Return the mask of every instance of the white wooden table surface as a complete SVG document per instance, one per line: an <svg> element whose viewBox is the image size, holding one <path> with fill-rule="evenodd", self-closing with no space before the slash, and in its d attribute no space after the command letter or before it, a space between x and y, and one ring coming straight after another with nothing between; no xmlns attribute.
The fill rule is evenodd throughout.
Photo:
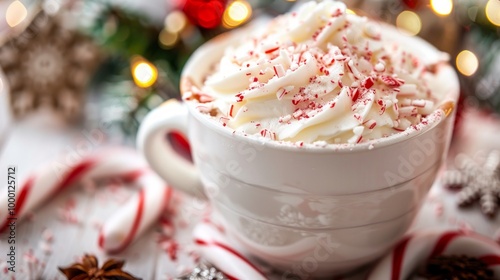
<svg viewBox="0 0 500 280"><path fill-rule="evenodd" d="M125 187L115 188L105 184L94 193L77 186L55 197L34 212L31 218L18 224L16 235L16 274L6 273L6 254L8 247L6 233L0 234L0 279L64 279L57 269L58 266L67 266L85 253L96 254L102 263L108 257L97 246L98 226L129 196L134 193L133 189ZM20 122L13 123L5 130L7 119L0 115L0 186L0 197L6 197L7 191L5 187L7 166L14 165L18 168L17 178L19 182L36 167L45 164L59 154L73 150L80 141L87 141L81 128L66 126L50 113L42 112ZM113 257L126 259L125 270L144 279L170 279L193 265L192 258L188 256L191 249L190 227L200 215L193 212L188 198L183 198L183 202L177 204L176 209L181 217L175 220L177 230L175 239L181 244L178 259L172 261L166 249L159 246L157 241L159 234L158 226L149 231L123 253ZM448 227L458 228L469 227L489 236L496 237L500 220L500 216L493 220L489 220L481 215L476 207L457 213L454 196L442 188L439 184L435 184L428 199L414 225L414 229L433 227ZM495 123L483 130L482 140L466 145L458 143L461 147L467 146L470 154L476 152L486 145L498 145L499 126ZM75 205L73 212L80 223L68 223L59 217L60 210L74 201ZM462 141L470 141L466 138L469 127L465 125L461 134ZM45 239L48 233L53 233L53 241L49 242ZM0 100L0 112L4 112L5 106ZM442 215L437 215L438 208L442 208Z"/></svg>
<svg viewBox="0 0 500 280"><path fill-rule="evenodd" d="M64 279L57 269L58 266L67 266L85 253L96 254L102 263L108 257L97 247L98 228L124 201L134 193L134 189L126 186L115 187L117 183L109 184L101 183L95 192L90 192L77 185L55 197L33 212L31 217L17 224L16 233L16 273L6 273L6 257L8 246L6 233L0 234L0 279L28 279ZM2 135L5 140L0 151L0 197L5 199L7 194L6 183L7 166L13 165L17 167L18 184L37 166L48 164L56 155L75 150L77 144L87 140L79 129L65 126L48 112L35 115L11 127ZM149 231L123 253L112 257L126 260L125 270L144 279L170 279L185 268L192 265L191 259L181 252L176 262L169 258L167 250L158 246L159 226ZM190 242L190 229L182 225L177 227L176 239L181 245L181 249L187 249L182 245ZM61 212L70 202L75 204L72 211L79 223L71 223L61 217ZM195 217L181 217L173 222L178 223L188 220L196 220ZM50 243L47 239L47 234L54 236ZM189 213L188 209L179 213Z"/></svg>

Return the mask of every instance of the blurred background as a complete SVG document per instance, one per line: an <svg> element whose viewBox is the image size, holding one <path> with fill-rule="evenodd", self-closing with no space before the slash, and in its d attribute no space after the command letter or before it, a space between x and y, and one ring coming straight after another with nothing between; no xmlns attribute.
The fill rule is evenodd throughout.
<svg viewBox="0 0 500 280"><path fill-rule="evenodd" d="M178 98L179 75L185 62L197 47L216 35L244 25L252 19L273 16L288 11L301 1L281 0L155 0L145 1L123 0L42 0L2 0L0 4L0 68L3 73L0 80L0 142L5 142L10 128L43 111L66 125L93 128L106 123L107 135L132 144L141 119L151 110L167 98ZM346 0L351 12L365 15L391 23L413 35L422 37L450 55L450 60L459 73L462 86L462 105L475 107L488 114L500 112L500 18L500 0Z"/></svg>

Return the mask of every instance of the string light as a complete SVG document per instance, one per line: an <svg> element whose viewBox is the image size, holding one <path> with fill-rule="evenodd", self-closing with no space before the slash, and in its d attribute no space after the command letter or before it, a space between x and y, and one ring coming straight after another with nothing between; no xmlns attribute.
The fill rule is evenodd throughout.
<svg viewBox="0 0 500 280"><path fill-rule="evenodd" d="M9 26L12 27L16 26L22 22L27 16L27 10L25 6L21 2L16 0L11 3L8 7L6 11L6 21Z"/></svg>
<svg viewBox="0 0 500 280"><path fill-rule="evenodd" d="M431 0L430 3L432 9L436 14L445 16L450 14L453 8L453 4L452 0Z"/></svg>
<svg viewBox="0 0 500 280"><path fill-rule="evenodd" d="M157 69L153 64L141 57L136 57L132 59L132 65L131 70L133 79L136 85L140 87L145 88L152 86L156 82L158 77L158 73Z"/></svg>
<svg viewBox="0 0 500 280"><path fill-rule="evenodd" d="M493 24L497 26L500 26L500 1L498 0L489 0L486 5L485 9L485 13L488 20Z"/></svg>
<svg viewBox="0 0 500 280"><path fill-rule="evenodd" d="M227 28L232 28L236 27L240 25L249 19L252 13L252 9L251 5L247 2L243 0L236 0L229 4L224 13L223 18L223 26Z"/></svg>
<svg viewBox="0 0 500 280"><path fill-rule="evenodd" d="M463 50L457 55L456 60L456 64L458 71L462 74L466 76L470 76L474 74L477 70L479 65L478 59L474 53L468 50Z"/></svg>
<svg viewBox="0 0 500 280"><path fill-rule="evenodd" d="M416 35L421 31L422 25L420 17L415 13L414 12L405 10L398 15L396 21L396 26L400 29L401 29L405 30L408 34L412 36Z"/></svg>
<svg viewBox="0 0 500 280"><path fill-rule="evenodd" d="M179 37L178 33L172 33L165 29L163 29L160 33L158 38L161 46L167 48L167 49L173 47L177 42Z"/></svg>
<svg viewBox="0 0 500 280"><path fill-rule="evenodd" d="M165 29L171 33L178 33L182 31L186 26L187 22L187 19L184 13L180 11L174 11L170 13L169 13L165 19Z"/></svg>

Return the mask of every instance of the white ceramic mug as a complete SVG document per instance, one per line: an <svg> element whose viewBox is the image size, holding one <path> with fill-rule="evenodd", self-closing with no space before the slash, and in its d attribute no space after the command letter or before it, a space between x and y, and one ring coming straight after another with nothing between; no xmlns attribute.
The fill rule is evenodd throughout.
<svg viewBox="0 0 500 280"><path fill-rule="evenodd" d="M294 274L302 278L330 275L347 271L368 263L379 257L395 243L407 230L433 182L447 152L454 120L454 109L459 93L457 76L449 64L440 64L436 72L444 82L434 89L443 93L440 106L445 116L440 120L408 135L401 133L381 140L372 148L369 143L356 144L349 149L289 146L235 133L198 111L193 103L182 104L174 100L167 102L150 113L142 123L138 136L138 144L153 168L174 187L199 197L208 197L216 214L224 224L229 235L250 254L284 271L284 280ZM187 92L193 84L200 87L206 75L223 54L224 48L245 34L245 29L214 38L198 49L185 66L181 82L181 92ZM421 39L405 37L404 46L421 56L427 65L439 60L442 54ZM166 134L176 131L184 134L190 142L194 164L179 156L166 140ZM402 35L391 26L387 31L393 40L400 40Z"/></svg>

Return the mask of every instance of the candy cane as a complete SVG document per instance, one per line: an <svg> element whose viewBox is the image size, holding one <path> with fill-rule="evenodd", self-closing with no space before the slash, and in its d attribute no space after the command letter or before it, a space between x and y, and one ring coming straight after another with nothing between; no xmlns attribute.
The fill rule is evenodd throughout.
<svg viewBox="0 0 500 280"><path fill-rule="evenodd" d="M136 182L142 186L138 196L130 200L122 208L118 210L114 217L104 225L99 238L99 243L104 250L111 252L116 252L123 249L145 230L159 217L161 211L170 198L170 190L161 179L150 171L145 161L133 151L125 149L106 149L82 157L70 164L65 164L64 157L35 171L16 188L16 203L13 211L6 211L8 204L8 199L0 200L0 231L5 230L13 219L20 220L24 218L26 214L35 209L44 201L57 194L78 181L85 179L92 179L118 177L131 182ZM116 227L122 224L123 228ZM131 209L136 210L135 214Z"/></svg>
<svg viewBox="0 0 500 280"><path fill-rule="evenodd" d="M200 249L202 257L215 266L226 275L229 279L255 279L253 280L267 279L263 273L251 262L246 258L236 249L227 242L227 238L214 225L204 222L196 226L193 233L195 242Z"/></svg>
<svg viewBox="0 0 500 280"><path fill-rule="evenodd" d="M117 210L113 216L108 219L101 229L98 242L99 246L107 252L112 254L120 252L128 246L136 237L141 235L145 230L159 218L165 206L170 199L172 194L171 188L165 186L164 181L154 173L150 171L136 179L138 184L144 186L139 192L139 194L127 202L124 206Z"/></svg>
<svg viewBox="0 0 500 280"><path fill-rule="evenodd" d="M464 255L480 259L487 263L488 267L494 271L496 277L500 277L500 246L492 240L486 237L473 233L467 233L460 231L435 231L427 230L415 232L402 239L396 247L378 263L367 279L369 280L384 279L394 280L407 279L410 275L416 271L419 266L426 262L430 258L440 255Z"/></svg>

